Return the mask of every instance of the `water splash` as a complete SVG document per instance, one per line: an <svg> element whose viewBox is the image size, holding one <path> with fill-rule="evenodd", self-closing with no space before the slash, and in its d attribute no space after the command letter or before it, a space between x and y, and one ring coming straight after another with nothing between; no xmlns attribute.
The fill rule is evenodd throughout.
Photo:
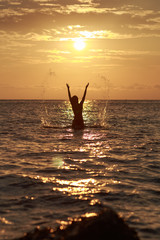
<svg viewBox="0 0 160 240"><path fill-rule="evenodd" d="M56 74L52 69L49 69L49 71L45 77L42 83L42 91L41 96L42 102L40 115L41 121L41 125L44 127L52 127L52 124L50 116L48 112L47 106L46 104L46 100L44 99L48 99L48 88L49 90L52 86L55 80Z"/></svg>
<svg viewBox="0 0 160 240"><path fill-rule="evenodd" d="M107 119L108 117L107 112L108 100L105 100L99 111L98 117L100 126L106 128L107 126Z"/></svg>
<svg viewBox="0 0 160 240"><path fill-rule="evenodd" d="M104 90L103 91L102 96L104 100L103 99L103 104L101 106L99 110L99 122L101 127L105 127L105 128L107 127L107 123L108 117L107 112L109 97L109 79L102 75L100 77L100 81L102 82L102 86L104 86Z"/></svg>
<svg viewBox="0 0 160 240"><path fill-rule="evenodd" d="M44 127L52 127L52 123L51 123L47 108L48 107L44 106L44 110L41 117L41 125Z"/></svg>

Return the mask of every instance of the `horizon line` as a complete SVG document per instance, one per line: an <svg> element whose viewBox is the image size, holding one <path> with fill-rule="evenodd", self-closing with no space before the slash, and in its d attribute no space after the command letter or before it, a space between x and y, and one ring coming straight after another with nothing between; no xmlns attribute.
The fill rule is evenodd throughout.
<svg viewBox="0 0 160 240"><path fill-rule="evenodd" d="M23 99L19 98L13 98L11 99L7 98L9 99L5 98L7 99L3 98L5 99L0 99L0 101L6 101L4 100L9 101L70 101L67 99L46 99L30 98L23 98L25 99L21 98ZM86 102L87 100L92 101L160 101L160 99L87 99Z"/></svg>

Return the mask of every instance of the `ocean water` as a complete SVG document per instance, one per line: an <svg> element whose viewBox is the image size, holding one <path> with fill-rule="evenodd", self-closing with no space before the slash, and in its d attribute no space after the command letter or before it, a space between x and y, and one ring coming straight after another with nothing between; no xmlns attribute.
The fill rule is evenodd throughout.
<svg viewBox="0 0 160 240"><path fill-rule="evenodd" d="M32 230L37 226L48 226L55 227L62 221L89 213L97 212L101 204L110 206L121 216L126 220L130 227L134 227L142 240L160 240L160 101L86 101L84 105L84 120L87 127L83 130L74 131L70 128L73 116L69 101L6 101L0 101L0 240L11 239L22 236L27 232Z"/></svg>

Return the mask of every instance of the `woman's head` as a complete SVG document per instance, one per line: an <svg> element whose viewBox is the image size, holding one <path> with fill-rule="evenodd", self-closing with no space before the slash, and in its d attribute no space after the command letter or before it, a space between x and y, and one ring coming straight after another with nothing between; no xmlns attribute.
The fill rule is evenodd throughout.
<svg viewBox="0 0 160 240"><path fill-rule="evenodd" d="M75 94L71 99L71 103L74 104L78 104L78 98Z"/></svg>

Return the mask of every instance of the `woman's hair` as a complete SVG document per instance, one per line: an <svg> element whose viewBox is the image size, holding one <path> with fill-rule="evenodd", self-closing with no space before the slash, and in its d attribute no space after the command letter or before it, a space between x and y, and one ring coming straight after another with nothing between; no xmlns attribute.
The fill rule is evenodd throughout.
<svg viewBox="0 0 160 240"><path fill-rule="evenodd" d="M78 103L78 98L75 94L71 99L71 103Z"/></svg>

